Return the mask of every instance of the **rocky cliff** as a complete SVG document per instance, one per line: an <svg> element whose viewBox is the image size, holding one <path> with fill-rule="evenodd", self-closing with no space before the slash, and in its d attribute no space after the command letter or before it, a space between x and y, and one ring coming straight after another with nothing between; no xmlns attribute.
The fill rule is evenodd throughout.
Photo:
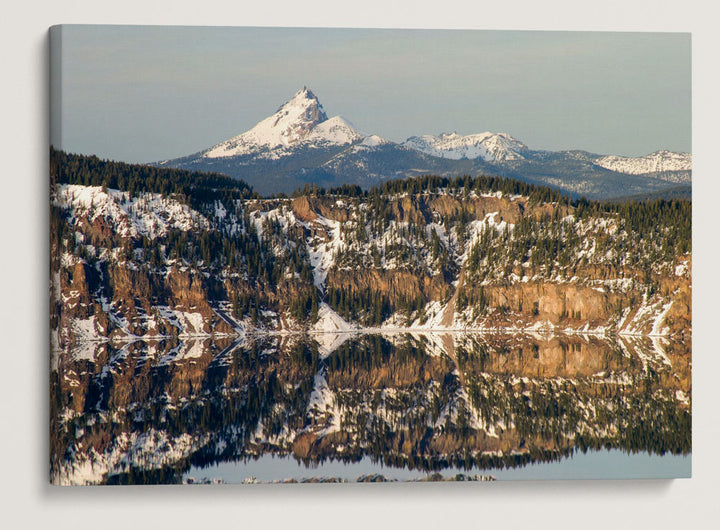
<svg viewBox="0 0 720 530"><path fill-rule="evenodd" d="M54 197L55 224L52 241L55 339L60 345L79 340L229 334L245 329L301 330L310 326L322 301L350 322L373 327L554 329L652 335L689 335L691 327L691 260L687 244L678 246L678 223L689 223L669 205L659 206L670 219L640 230L633 229L637 215L650 216L647 206L638 205L641 214L570 205L567 201L543 202L524 195L449 188L407 193L310 195L287 199L217 201L191 208L176 199L145 193L133 199L123 192L73 185L58 185Z"/></svg>
<svg viewBox="0 0 720 530"><path fill-rule="evenodd" d="M507 466L557 458L576 450L609 446L629 450L687 452L690 447L692 280L690 205L687 201L617 204L571 201L558 193L502 179L426 177L391 183L367 192L350 187L263 200L227 179L184 175L173 189L166 178L107 176L109 186L90 178L102 163L86 159L88 167L53 184L50 217L51 432L52 478L55 483L177 482L188 467L274 453L314 462L329 458L353 462L369 455L388 464L431 470L456 465Z"/></svg>

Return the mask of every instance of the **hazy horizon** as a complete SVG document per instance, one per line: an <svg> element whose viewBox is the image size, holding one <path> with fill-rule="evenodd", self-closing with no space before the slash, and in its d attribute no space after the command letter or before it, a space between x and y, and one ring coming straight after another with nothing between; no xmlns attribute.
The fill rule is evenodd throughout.
<svg viewBox="0 0 720 530"><path fill-rule="evenodd" d="M335 29L195 27L167 26L68 26L62 26L62 75L52 74L51 143L64 150L130 162L149 162L189 155L243 132L271 114L304 85L316 93L328 116L341 115L365 133L376 134L397 142L421 134L505 132L534 149L558 150L581 149L600 154L639 156L661 149L691 152L691 41L689 33L621 33L585 32Z"/></svg>

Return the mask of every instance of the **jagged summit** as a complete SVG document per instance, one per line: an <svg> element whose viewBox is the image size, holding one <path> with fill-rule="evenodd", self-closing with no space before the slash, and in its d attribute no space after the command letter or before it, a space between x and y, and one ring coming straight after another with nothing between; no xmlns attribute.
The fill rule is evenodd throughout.
<svg viewBox="0 0 720 530"><path fill-rule="evenodd" d="M290 121L289 125L304 125L312 127L328 119L319 100L311 90L304 86L291 99L280 107L273 116L279 124L284 119Z"/></svg>
<svg viewBox="0 0 720 530"><path fill-rule="evenodd" d="M475 159L480 158L486 161L520 160L525 158L524 154L528 149L526 145L505 133L498 133L486 132L462 136L455 132L451 133L443 133L438 136L430 135L414 136L407 139L402 145L433 156L457 160L462 159Z"/></svg>
<svg viewBox="0 0 720 530"><path fill-rule="evenodd" d="M345 120L338 116L329 119L320 102L313 92L304 85L291 99L284 104L272 115L259 122L250 130L210 148L201 154L205 158L219 158L261 153L266 152L268 158L276 158L289 154L292 147L308 142L341 145L353 142L363 137Z"/></svg>

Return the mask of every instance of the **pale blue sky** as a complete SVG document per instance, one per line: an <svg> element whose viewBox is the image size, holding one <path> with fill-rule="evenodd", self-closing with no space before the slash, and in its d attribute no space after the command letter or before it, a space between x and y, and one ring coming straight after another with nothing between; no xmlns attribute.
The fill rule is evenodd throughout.
<svg viewBox="0 0 720 530"><path fill-rule="evenodd" d="M148 162L191 154L242 132L272 113L305 84L315 92L329 116L340 114L364 132L378 134L397 142L414 135L456 131L462 134L489 131L508 133L535 149L583 149L600 154L641 155L663 148L680 151L691 151L691 47L688 33L625 33L244 28L134 26L62 26L62 68L59 99L53 99L52 142L65 150L132 162Z"/></svg>

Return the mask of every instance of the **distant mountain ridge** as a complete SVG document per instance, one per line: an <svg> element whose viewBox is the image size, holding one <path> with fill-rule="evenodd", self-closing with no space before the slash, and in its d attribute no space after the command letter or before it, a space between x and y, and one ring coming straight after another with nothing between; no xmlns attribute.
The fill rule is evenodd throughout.
<svg viewBox="0 0 720 530"><path fill-rule="evenodd" d="M402 145L430 155L457 160L465 158L470 159L480 158L488 162L525 159L528 149L526 145L505 133L495 133L487 132L463 136L454 132L452 133L443 133L438 136L428 135L409 137Z"/></svg>
<svg viewBox="0 0 720 530"><path fill-rule="evenodd" d="M595 162L597 164L608 169L634 175L675 171L690 171L692 168L692 156L687 153L678 153L665 150L660 150L645 156L639 157L623 157L611 155L602 157Z"/></svg>
<svg viewBox="0 0 720 530"><path fill-rule="evenodd" d="M691 182L692 154L660 150L642 157L626 157L594 154L582 151L551 151L533 150L507 133L486 132L466 135L455 133L413 136L401 143L358 131L351 123L341 116L328 117L317 96L308 87L304 87L274 113L243 133L189 156L161 162L156 165L194 170L218 172L249 182L260 194L289 193L308 183L322 185L358 184L365 189L389 179L426 174L450 175L469 174L491 174L517 178L538 184L549 185L574 195L598 199L657 192L665 188Z"/></svg>

